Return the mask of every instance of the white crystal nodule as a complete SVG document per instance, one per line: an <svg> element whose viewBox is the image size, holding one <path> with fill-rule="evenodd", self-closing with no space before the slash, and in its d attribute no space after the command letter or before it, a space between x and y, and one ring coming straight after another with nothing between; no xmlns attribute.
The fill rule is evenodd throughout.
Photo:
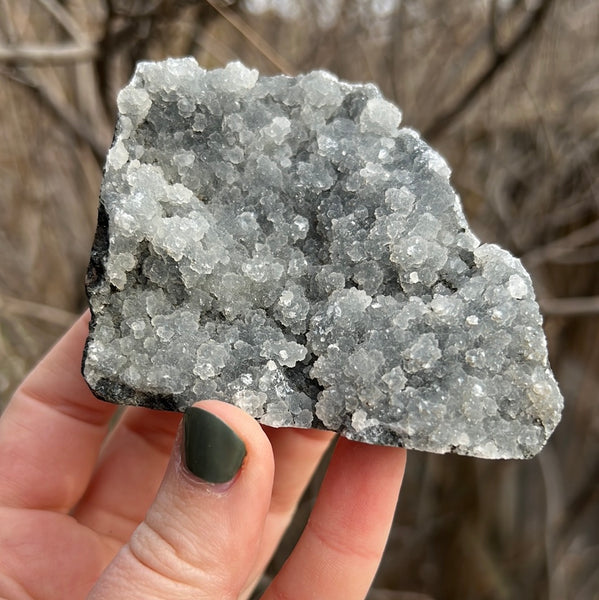
<svg viewBox="0 0 599 600"><path fill-rule="evenodd" d="M448 182L448 165L412 130L400 127L401 111L382 97L375 85L347 84L322 70L298 77L264 77L238 63L208 72L190 58L140 64L130 84L118 95L119 116L114 144L108 155L101 192L98 227L87 280L92 316L83 373L96 396L111 401L179 411L205 397L234 402L263 423L273 426L330 428L353 440L443 453L449 452L493 458L530 457L540 450L559 421L563 400L548 365L546 345L530 279L517 259L495 246L483 244L468 230L458 198Z"/></svg>

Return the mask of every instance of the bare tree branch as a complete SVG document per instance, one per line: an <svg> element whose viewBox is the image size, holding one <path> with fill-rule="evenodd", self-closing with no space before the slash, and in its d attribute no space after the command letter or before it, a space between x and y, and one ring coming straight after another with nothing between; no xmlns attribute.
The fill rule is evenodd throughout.
<svg viewBox="0 0 599 600"><path fill-rule="evenodd" d="M529 267L538 265L561 257L586 244L591 243L599 239L599 219L545 245L531 250L519 258Z"/></svg>
<svg viewBox="0 0 599 600"><path fill-rule="evenodd" d="M498 0L492 0L490 7L490 15L489 19L490 23L489 28L489 42L494 54L496 55L500 53L500 48L497 29L498 29Z"/></svg>
<svg viewBox="0 0 599 600"><path fill-rule="evenodd" d="M599 296L594 296L590 297L554 298L545 298L539 299L539 303L541 310L544 315L576 317L574 316L595 316L599 315Z"/></svg>
<svg viewBox="0 0 599 600"><path fill-rule="evenodd" d="M81 44L86 44L88 40L86 35L81 29L79 25L67 10L55 0L35 0L40 4L48 11L63 28L73 39Z"/></svg>
<svg viewBox="0 0 599 600"><path fill-rule="evenodd" d="M97 49L93 44L85 45L69 43L57 45L44 45L22 44L13 47L7 46L0 46L0 62L8 62L14 64L45 65L62 65L80 62L89 62L97 55Z"/></svg>
<svg viewBox="0 0 599 600"><path fill-rule="evenodd" d="M8 0L0 0L0 30L4 35L5 39L10 43L12 43L16 40L17 36L14 25L12 21L11 14L11 8L8 3Z"/></svg>
<svg viewBox="0 0 599 600"><path fill-rule="evenodd" d="M539 30L545 19L554 0L543 0L528 19L526 23L503 50L495 53L494 59L488 67L453 106L436 118L433 123L424 130L423 135L429 141L439 137L472 103L478 96L491 82L504 65L515 56L518 50Z"/></svg>
<svg viewBox="0 0 599 600"><path fill-rule="evenodd" d="M201 35L197 36L194 41L194 46L196 46L210 55L221 64L226 64L230 61L235 60L236 55L233 49L226 45L217 37L213 35L208 31L200 31ZM195 49L194 47L190 53L190 55L194 53Z"/></svg>
<svg viewBox="0 0 599 600"><path fill-rule="evenodd" d="M99 166L103 166L107 148L89 124L76 110L73 106L65 104L49 87L44 85L36 76L21 69L16 69L17 76L9 76L12 80L25 86L34 93L34 94L49 111L64 124L69 131L87 143L91 150ZM0 74L7 76L5 72Z"/></svg>
<svg viewBox="0 0 599 600"><path fill-rule="evenodd" d="M296 68L283 57L263 38L244 21L241 17L231 10L220 0L205 0L211 6L246 39L253 46L274 66L282 73L292 75L296 73Z"/></svg>
<svg viewBox="0 0 599 600"><path fill-rule="evenodd" d="M37 302L33 302L13 297L0 293L0 312L4 311L14 316L21 316L36 319L66 328L72 325L78 316L68 311Z"/></svg>
<svg viewBox="0 0 599 600"><path fill-rule="evenodd" d="M114 65L114 57L121 49L124 44L137 38L136 33L139 26L139 18L130 16L124 17L117 12L112 2L108 1L106 5L106 14L102 25L103 31L97 42L99 50L94 64L99 87L101 103L106 117L109 121L113 120L116 113L116 102L112 85L112 77ZM116 24L125 19L124 23L118 29Z"/></svg>

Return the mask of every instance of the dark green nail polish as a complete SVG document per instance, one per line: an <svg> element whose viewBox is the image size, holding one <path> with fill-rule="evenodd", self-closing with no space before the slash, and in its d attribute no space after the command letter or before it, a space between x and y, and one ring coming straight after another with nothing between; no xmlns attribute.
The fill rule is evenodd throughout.
<svg viewBox="0 0 599 600"><path fill-rule="evenodd" d="M230 481L239 470L246 454L245 444L226 423L211 413L196 407L187 407L184 416L184 460L189 471L197 477L211 483L224 483Z"/></svg>

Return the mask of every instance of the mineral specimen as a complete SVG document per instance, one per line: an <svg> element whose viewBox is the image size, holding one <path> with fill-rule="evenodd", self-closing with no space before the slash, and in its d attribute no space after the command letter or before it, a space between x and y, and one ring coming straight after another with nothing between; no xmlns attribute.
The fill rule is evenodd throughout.
<svg viewBox="0 0 599 600"><path fill-rule="evenodd" d="M327 428L357 441L491 458L530 457L539 451L558 422L563 401L548 365L546 346L529 276L516 259L494 245L481 244L467 227L446 163L409 128L400 128L401 113L372 85L350 85L321 70L299 77L262 77L238 63L207 72L191 58L139 64L132 81L118 96L119 117L114 143L107 156L96 235L87 281L92 317L83 373L96 396L109 401L177 411L200 399L217 398L236 404L264 424L278 427Z"/></svg>

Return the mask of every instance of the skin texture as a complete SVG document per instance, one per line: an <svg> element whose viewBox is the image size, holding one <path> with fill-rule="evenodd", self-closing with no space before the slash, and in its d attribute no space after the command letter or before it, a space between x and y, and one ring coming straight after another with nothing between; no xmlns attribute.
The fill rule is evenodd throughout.
<svg viewBox="0 0 599 600"><path fill-rule="evenodd" d="M210 484L189 473L182 456L181 415L131 407L124 410L115 428L108 429L118 407L95 399L79 372L89 316L84 314L21 385L0 420L0 597L10 600L88 598L96 600L113 598L174 599L200 598L247 599L273 553L320 458L331 441L331 434L323 431L263 428L238 408L219 401L204 401L196 405L220 418L243 440L247 453L237 474L229 483ZM339 440L309 522L293 553L263 597L268 600L323 598L364 599L381 558L392 520L405 466L405 450L373 446Z"/></svg>

